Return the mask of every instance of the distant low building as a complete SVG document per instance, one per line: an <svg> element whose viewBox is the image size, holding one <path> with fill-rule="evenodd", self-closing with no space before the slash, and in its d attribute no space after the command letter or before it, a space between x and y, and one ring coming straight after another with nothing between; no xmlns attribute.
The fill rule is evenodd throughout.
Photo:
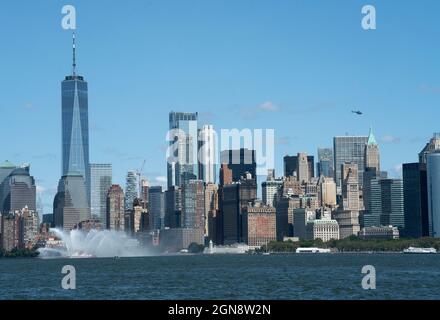
<svg viewBox="0 0 440 320"><path fill-rule="evenodd" d="M312 240L320 239L325 242L329 241L332 239L339 240L340 234L338 222L336 220L328 219L323 219L321 220L315 220L307 223L306 230L306 238Z"/></svg>
<svg viewBox="0 0 440 320"><path fill-rule="evenodd" d="M102 225L101 219L91 219L83 221L82 221L78 223L77 228L78 229L82 230L87 232L93 229L99 230L103 230L104 228L103 223Z"/></svg>
<svg viewBox="0 0 440 320"><path fill-rule="evenodd" d="M178 251L183 249L187 249L191 243L204 244L204 233L202 228L175 228L169 229L160 230L159 237L160 246L164 249L168 251Z"/></svg>
<svg viewBox="0 0 440 320"><path fill-rule="evenodd" d="M336 210L335 213L335 219L339 223L340 236L340 240L351 236L352 235L357 235L360 230L359 221L359 211L343 210Z"/></svg>
<svg viewBox="0 0 440 320"><path fill-rule="evenodd" d="M360 238L365 239L398 239L399 237L399 231L397 227L391 226L383 226L375 227L377 226L372 226L370 227L366 227L362 228L358 235L359 235Z"/></svg>

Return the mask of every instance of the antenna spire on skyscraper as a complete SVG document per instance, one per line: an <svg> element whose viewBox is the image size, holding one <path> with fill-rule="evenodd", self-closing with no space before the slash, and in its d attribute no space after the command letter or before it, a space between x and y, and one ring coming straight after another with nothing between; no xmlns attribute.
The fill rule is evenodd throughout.
<svg viewBox="0 0 440 320"><path fill-rule="evenodd" d="M72 49L73 56L72 71L74 77L76 74L76 51L75 36L75 32L73 32L72 35Z"/></svg>

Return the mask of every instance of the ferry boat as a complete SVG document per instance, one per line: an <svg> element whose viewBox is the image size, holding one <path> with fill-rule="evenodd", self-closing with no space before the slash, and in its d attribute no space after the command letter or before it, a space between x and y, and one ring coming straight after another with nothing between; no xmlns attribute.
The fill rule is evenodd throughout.
<svg viewBox="0 0 440 320"><path fill-rule="evenodd" d="M434 248L422 248L414 247L410 247L408 248L403 250L403 253L408 254L436 254L437 252L438 251Z"/></svg>
<svg viewBox="0 0 440 320"><path fill-rule="evenodd" d="M332 250L325 248L327 249L321 248L312 247L308 248L300 247L296 249L296 253L330 253L331 251Z"/></svg>

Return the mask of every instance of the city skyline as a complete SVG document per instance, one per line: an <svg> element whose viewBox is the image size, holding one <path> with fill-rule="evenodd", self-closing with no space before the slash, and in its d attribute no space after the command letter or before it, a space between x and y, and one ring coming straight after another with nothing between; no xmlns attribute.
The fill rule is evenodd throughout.
<svg viewBox="0 0 440 320"><path fill-rule="evenodd" d="M361 89L344 97L345 91L334 85L318 90L322 95L303 94L296 102L294 96L302 85L300 79L289 79L276 62L269 60L274 73L258 68L261 74L282 75L276 82L281 87L267 86L267 81L256 81L259 72L249 74L251 84L243 85L248 68L258 62L258 53L249 56L256 59L234 73L222 73L210 59L190 60L189 65L196 68L199 79L190 77L190 83L179 85L186 73L186 67L177 67L183 61L177 58L176 72L152 67L150 61L136 56L137 66L145 71L153 68L146 79L133 69L133 64L125 61L116 61L114 53L100 51L106 46L98 48L101 54L106 55L107 73L104 64L95 67L90 63L97 60L94 55L99 45L91 45L99 36L86 21L86 16L98 11L97 6L79 1L74 3L77 7L80 24L78 32L78 72L87 77L90 86L89 91L90 146L92 163L111 163L114 167L114 183L123 185L127 171L139 169L144 159L148 160L145 175L153 185L166 185L166 144L168 111L199 112L199 124L213 124L215 129L275 128L275 167L278 177L282 172L282 159L284 155L305 152L316 157L318 148L332 147L332 137L346 134L366 136L372 123L380 144L383 169L393 177L400 177L400 171L394 168L402 163L416 161L417 154L436 129L434 118L438 112L434 107L436 90L434 73L415 86L409 100L417 109L421 103L425 112L434 116L423 117L423 126L417 123L420 115L410 110L400 110L399 106L410 106L407 91L389 105L390 114L399 110L403 115L398 123L384 119L384 107L394 95L391 89L388 96L376 83L369 90ZM23 126L37 129L25 142L7 144L0 160L9 160L17 165L28 162L37 181L37 191L43 198L45 213L50 213L59 178L61 155L59 148L59 82L69 69L71 56L69 45L71 34L57 26L59 17L54 9L52 24L55 31L44 30L36 31L19 27L15 35L34 35L29 44L42 40L44 35L51 35L39 43L53 49L52 59L44 59L39 45L31 60L16 69L25 78L23 83L14 90L8 90L17 79L12 69L20 59L14 59L12 65L6 68L7 78L12 80L0 83L5 90L2 109L6 118L6 129L14 138ZM359 36L357 44L367 47L377 39L383 42L395 26L384 25L383 30L379 28L376 35L367 35L358 27L358 32L348 31L347 36ZM360 75L353 75L354 82L373 77L374 72L361 73L375 64L362 60L366 55L356 49L360 59L353 57L348 64L368 64L356 70ZM221 79L234 81L232 85L222 85L223 91L215 94L213 100L196 88L200 86L211 93ZM129 88L122 85L121 90L115 90L120 76L114 76L114 70L122 71L123 66L129 66L132 73L124 72ZM204 77L199 65L215 68L208 84L202 84ZM242 55L261 41L256 33L250 42L239 47ZM194 45L202 34L190 38L188 47L183 46L183 52L188 56L194 49ZM307 77L320 74L303 69L300 73L311 90L313 84ZM335 22L337 27L344 23L358 22L359 13ZM24 90L37 79L43 79L43 90L36 84L36 89ZM366 113L360 117L349 113L354 104ZM169 42L164 60L168 62L172 55L173 42ZM348 5L340 12L334 4L338 19L350 11ZM263 5L254 5L255 17L262 15ZM402 65L384 57L381 63L389 63L395 68ZM155 76L160 80L155 89L147 90ZM393 6L381 4L377 6L389 14ZM280 30L273 27L266 32L265 39ZM178 89L175 97L163 94L169 89ZM150 53L152 60L161 58L142 47L142 54ZM10 51L15 53L24 44L18 41ZM415 14L418 28L423 27L415 11L410 13L413 20ZM291 54L296 47L293 43L284 47ZM29 71L36 68L48 69L47 73ZM319 100L331 97L339 97L330 103ZM35 10L41 12L52 5L45 4ZM332 47L331 53L336 55L344 50ZM216 39L223 33L212 26ZM246 94L240 96L236 91L244 86ZM309 5L301 4L307 14L311 14ZM320 37L320 30L312 30L310 35ZM413 68L428 66L413 61ZM247 8L241 3L237 8L237 13ZM314 59L304 60L312 68ZM136 42L124 42L132 49ZM227 65L227 59L220 59L221 65ZM378 75L388 76L378 70L373 68ZM414 84L413 81L402 81L404 85ZM234 20L236 24L249 31L244 25ZM285 15L277 10L277 15L286 19ZM0 14L1 21L11 19ZM168 75L172 78L171 85L167 84ZM409 125L414 126L414 130L406 130ZM25 13L24 18L35 21ZM283 55L283 62L287 61L288 55ZM127 57L134 52L126 50ZM326 91L336 89L333 95ZM323 128L324 134L314 128ZM23 90L24 94L17 94L17 90ZM189 26L197 27L197 21ZM324 71L320 77L328 77ZM299 53L305 55L308 49ZM400 18L408 12L404 10ZM346 83L340 79L339 85ZM213 53L209 47L206 52ZM23 123L16 121L23 118ZM414 137L411 132L418 132ZM142 36L152 35L148 32Z"/></svg>

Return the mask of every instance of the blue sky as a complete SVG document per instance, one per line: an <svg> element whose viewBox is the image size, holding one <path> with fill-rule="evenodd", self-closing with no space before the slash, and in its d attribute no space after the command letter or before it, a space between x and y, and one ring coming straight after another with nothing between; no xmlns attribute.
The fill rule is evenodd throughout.
<svg viewBox="0 0 440 320"><path fill-rule="evenodd" d="M71 32L61 29L61 6L72 3L77 9L77 54L78 71L89 82L90 162L113 163L114 182L123 184L126 171L138 168L146 158L145 174L153 184L162 184L166 175L165 139L169 110L199 112L200 122L213 124L216 129L275 128L276 172L282 173L282 156L303 151L316 155L316 148L331 146L334 135L367 135L371 123L380 144L383 167L393 176L399 176L398 164L416 161L418 152L435 131L439 131L440 59L439 41L440 29L440 1L327 1L261 0L133 1L10 1L2 1L0 13L0 102L1 138L0 159L18 163L29 162L45 204L45 213L50 212L61 169L60 83L71 70ZM366 31L361 28L361 7L366 4L374 4L377 11L377 30ZM349 111L355 108L363 110L364 116L355 116Z"/></svg>

